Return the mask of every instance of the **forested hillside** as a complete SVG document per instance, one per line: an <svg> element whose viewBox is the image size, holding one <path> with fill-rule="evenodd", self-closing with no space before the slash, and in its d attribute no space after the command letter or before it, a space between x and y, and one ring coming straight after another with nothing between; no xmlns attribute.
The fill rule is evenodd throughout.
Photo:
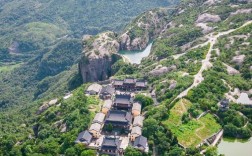
<svg viewBox="0 0 252 156"><path fill-rule="evenodd" d="M215 139L208 139L222 131L225 137L247 139L252 136L252 110L251 105L241 100L241 94L247 94L247 101L252 101L252 78L251 51L252 37L251 33L252 27L252 4L250 0L225 0L221 1L209 0L185 0L173 9L156 9L143 13L134 20L122 31L118 33L102 33L98 35L90 36L83 40L75 39L79 34L88 32L95 33L104 30L120 30L124 24L123 20L127 21L127 17L122 18L122 24L113 24L114 17L102 11L104 20L86 20L95 25L88 27L81 24L81 30L73 28L74 18L63 29L54 21L50 27L55 34L47 33L53 41L58 34L62 35L71 34L71 37L65 37L52 44L43 44L42 48L25 53L33 56L26 63L22 62L27 58L20 58L19 64L15 64L9 68L0 68L0 103L3 109L0 115L0 155L64 155L69 156L76 155L89 156L96 155L95 151L78 144L73 143L78 133L84 130L89 126L95 112L99 112L101 103L97 96L85 96L84 91L89 84L82 85L82 78L86 73L79 75L77 64L95 62L99 62L102 57L107 58L120 48L128 50L144 48L150 40L153 41L150 55L142 60L141 65L131 64L123 58L116 62L110 67L113 78L122 79L128 77L148 80L148 90L144 94L135 96L145 106L142 111L145 118L141 134L148 139L149 153L142 153L132 148L127 148L124 156L149 156L153 155L168 156L197 156L203 153L207 156L217 156ZM122 4L130 10L137 6L145 4L137 1L134 6L128 1L111 1L111 5ZM40 112L41 106L45 105L53 98L58 98L57 102L50 107ZM94 1L92 5L97 3L97 7L104 7L109 4L105 1L98 1L105 4ZM63 99L63 95L68 91L72 91L73 96L67 99ZM155 6L153 1L148 1L145 6ZM155 5L167 5L167 2L158 1ZM94 17L100 13L87 14L88 17ZM47 1L40 4L53 4L54 1ZM112 19L106 27L105 23L106 19ZM34 30L30 27L39 23L33 23L26 29ZM15 2L11 1L4 1L5 5ZM72 6L69 1L61 4ZM222 105L225 100L229 101L227 105ZM50 9L46 8L46 14L50 13ZM42 30L48 25L40 25ZM70 14L66 13L69 17L76 17ZM83 47L83 43L89 47ZM94 10L90 8L87 12ZM126 39L122 37L125 33ZM134 40L139 42L134 44Z"/></svg>
<svg viewBox="0 0 252 156"><path fill-rule="evenodd" d="M83 1L79 0L70 1L48 0L50 1L28 0L5 0L1 1L0 12L0 84L1 88L0 103L0 107L5 107L9 105L29 103L33 100L52 94L60 94L68 91L80 84L68 84L70 77L76 77L73 81L79 81L77 70L77 66L72 66L78 62L82 49L81 36L85 34L94 34L106 30L120 31L133 17L146 10L157 7L164 6L168 6L176 1L163 1L159 0L149 1L141 1L137 0L129 1L123 0L117 1L87 0ZM61 86L59 89L52 86Z"/></svg>

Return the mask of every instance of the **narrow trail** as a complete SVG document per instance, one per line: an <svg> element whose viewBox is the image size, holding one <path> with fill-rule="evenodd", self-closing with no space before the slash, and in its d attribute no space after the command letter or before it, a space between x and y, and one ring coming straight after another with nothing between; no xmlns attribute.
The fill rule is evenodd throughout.
<svg viewBox="0 0 252 156"><path fill-rule="evenodd" d="M204 140L204 138L202 138L202 137L198 135L198 132L206 127L204 123L198 120L203 126L197 129L196 129L195 133L197 137L198 137L202 140Z"/></svg>
<svg viewBox="0 0 252 156"><path fill-rule="evenodd" d="M247 22L238 28L229 30L224 32L221 32L216 35L213 34L215 33L212 33L206 36L208 39L208 41L199 45L198 45L192 48L197 48L197 47L206 45L210 44L210 47L207 53L206 58L202 60L202 65L199 71L195 76L194 74L194 81L192 85L188 88L179 94L172 102L179 98L185 97L188 93L188 91L197 86L204 80L204 77L202 75L203 71L206 70L207 70L212 67L212 63L210 62L211 54L212 51L214 46L218 40L219 37L229 34L250 24L252 23L252 21L249 21Z"/></svg>

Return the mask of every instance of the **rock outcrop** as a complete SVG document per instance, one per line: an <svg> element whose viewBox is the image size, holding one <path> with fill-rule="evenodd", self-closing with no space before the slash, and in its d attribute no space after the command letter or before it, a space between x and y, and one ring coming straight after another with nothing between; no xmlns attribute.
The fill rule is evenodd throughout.
<svg viewBox="0 0 252 156"><path fill-rule="evenodd" d="M108 79L111 75L111 67L120 57L117 53L119 50L119 43L117 42L115 33L111 32L107 32L94 36L86 36L83 38L84 48L83 53L81 59L79 63L79 70L82 76L83 82L87 82L102 81Z"/></svg>
<svg viewBox="0 0 252 156"><path fill-rule="evenodd" d="M124 32L119 36L120 50L141 50L145 48L148 44L150 40L157 36L167 24L166 18L165 18L168 14L167 15L167 10L163 9L156 9L158 10L154 10L144 13L138 18L129 25L128 26Z"/></svg>
<svg viewBox="0 0 252 156"><path fill-rule="evenodd" d="M211 22L215 23L221 21L221 17L220 19L219 15L214 15L206 13L205 13L201 15L200 15L197 20L196 23L206 23Z"/></svg>
<svg viewBox="0 0 252 156"><path fill-rule="evenodd" d="M177 69L175 65L173 65L169 67L163 67L159 65L159 66L156 67L156 68L149 72L151 75L155 76L159 76L169 72Z"/></svg>

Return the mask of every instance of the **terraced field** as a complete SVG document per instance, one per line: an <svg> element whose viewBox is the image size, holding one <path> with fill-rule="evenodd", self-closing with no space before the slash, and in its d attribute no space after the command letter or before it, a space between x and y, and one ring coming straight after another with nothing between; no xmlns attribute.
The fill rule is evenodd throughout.
<svg viewBox="0 0 252 156"><path fill-rule="evenodd" d="M184 124L182 122L182 117L184 113L186 113L192 104L191 102L185 99L182 99L176 103L174 107L170 110L170 115L168 119L168 120L162 122L167 128L171 130L173 134L177 137L179 143L185 147L189 147L193 146L194 147L201 143L201 142L220 130L221 126L219 125L211 114L208 114L202 117L198 120L197 120L193 118L188 122Z"/></svg>

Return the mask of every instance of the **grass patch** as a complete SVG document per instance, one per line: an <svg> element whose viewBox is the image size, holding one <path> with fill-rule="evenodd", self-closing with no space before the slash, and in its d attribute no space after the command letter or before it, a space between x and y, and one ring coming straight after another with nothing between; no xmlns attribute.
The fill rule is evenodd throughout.
<svg viewBox="0 0 252 156"><path fill-rule="evenodd" d="M15 69L16 68L20 67L21 65L21 63L17 64L8 65L0 66L0 72L9 72Z"/></svg>
<svg viewBox="0 0 252 156"><path fill-rule="evenodd" d="M194 119L192 119L188 122L184 124L182 122L182 117L184 113L186 113L189 108L192 104L191 102L185 99L182 99L176 103L174 107L170 110L170 114L168 120L162 122L166 128L170 129L173 134L177 137L179 143L184 146L187 147L194 147L201 143L204 139L206 139L215 133L219 131L221 127L216 121L211 114L208 114L198 120Z"/></svg>

